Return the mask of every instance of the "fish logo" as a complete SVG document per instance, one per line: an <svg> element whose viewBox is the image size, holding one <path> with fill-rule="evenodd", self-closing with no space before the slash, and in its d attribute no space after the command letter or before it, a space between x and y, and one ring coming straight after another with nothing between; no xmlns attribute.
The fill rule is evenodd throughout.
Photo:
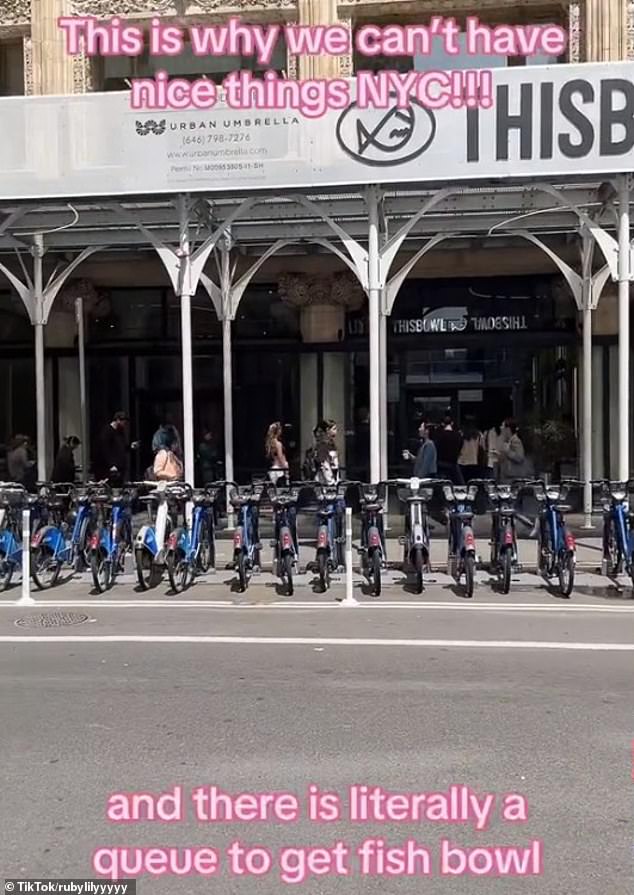
<svg viewBox="0 0 634 895"><path fill-rule="evenodd" d="M338 144L347 155L366 166L384 167L404 164L422 155L432 144L436 134L437 126L434 114L417 100L411 97L407 108L399 108L396 104L389 109L366 108L360 110L355 101L344 110L337 121L336 136Z"/></svg>

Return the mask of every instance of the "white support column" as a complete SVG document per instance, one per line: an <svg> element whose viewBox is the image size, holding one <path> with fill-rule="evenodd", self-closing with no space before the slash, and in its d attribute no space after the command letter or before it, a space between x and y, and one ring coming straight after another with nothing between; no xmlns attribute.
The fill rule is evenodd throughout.
<svg viewBox="0 0 634 895"><path fill-rule="evenodd" d="M90 459L87 413L85 354L84 311L82 297L78 297L75 301L75 310L78 333L79 372L80 386L80 427L82 466L82 481L85 485L88 480L88 475Z"/></svg>
<svg viewBox="0 0 634 895"><path fill-rule="evenodd" d="M33 256L34 260L33 297L34 301L35 370L36 398L36 431L37 473L39 481L45 481L47 477L46 472L46 400L44 367L45 361L44 328L43 261L44 250L42 233L34 236Z"/></svg>
<svg viewBox="0 0 634 895"><path fill-rule="evenodd" d="M368 220L368 288L369 310L369 357L370 463L370 475L371 483L378 483L381 478L381 443L380 439L381 427L380 374L380 299L381 295L378 206L378 191L372 187L367 194Z"/></svg>
<svg viewBox="0 0 634 895"><path fill-rule="evenodd" d="M618 350L619 382L618 386L619 402L619 422L618 445L619 480L627 481L630 476L629 436L630 424L629 412L630 366L629 358L630 348L630 320L629 305L630 283L630 216L629 212L630 190L630 183L627 175L620 175L618 183L619 202L618 211L619 223L618 242L619 246L618 259L618 323L619 327Z"/></svg>
<svg viewBox="0 0 634 895"><path fill-rule="evenodd" d="M592 529L592 480L592 318L591 295L592 283L584 276L582 319L582 338L583 342L582 359L582 435L581 439L582 447L582 462L584 486L584 529Z"/></svg>
<svg viewBox="0 0 634 895"><path fill-rule="evenodd" d="M387 383L387 318L382 305L379 320L379 364L380 386L380 449L381 455L380 474L381 480L387 480L388 476L388 406Z"/></svg>
<svg viewBox="0 0 634 895"><path fill-rule="evenodd" d="M232 341L231 326L232 322L230 316L224 316L222 322L223 348L223 383L224 417L225 468L225 479L230 482L234 481L233 416L232 392L233 388L232 379Z"/></svg>
<svg viewBox="0 0 634 895"><path fill-rule="evenodd" d="M179 196L179 273L177 294L180 300L181 312L182 389L183 399L183 437L185 482L194 486L194 459L195 455L194 434L192 338L191 323L191 302L192 292L191 263L189 239L189 204L187 196Z"/></svg>

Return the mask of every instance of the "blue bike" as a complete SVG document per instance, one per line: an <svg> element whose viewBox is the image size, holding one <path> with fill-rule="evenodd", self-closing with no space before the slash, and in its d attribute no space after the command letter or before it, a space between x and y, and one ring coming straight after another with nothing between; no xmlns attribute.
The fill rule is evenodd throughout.
<svg viewBox="0 0 634 895"><path fill-rule="evenodd" d="M273 511L274 537L270 542L274 552L273 559L273 568L276 574L286 585L287 596L292 596L294 592L293 576L299 565L299 548L296 523L297 507L301 490L306 484L302 482L297 485L290 485L282 486L271 484L268 490L268 495Z"/></svg>
<svg viewBox="0 0 634 895"><path fill-rule="evenodd" d="M632 515L629 502L629 495L632 489L632 483L601 480L591 483L598 490L603 509L603 549L602 574L612 578L624 573L630 577L634 586L634 533Z"/></svg>
<svg viewBox="0 0 634 895"><path fill-rule="evenodd" d="M330 574L344 565L343 537L345 505L343 494L347 485L341 482L330 485L319 484L315 486L315 494L317 501L317 515L316 566L322 592L326 592L330 585Z"/></svg>
<svg viewBox="0 0 634 895"><path fill-rule="evenodd" d="M149 488L150 493L140 497L140 501L146 503L148 511L148 523L142 526L136 536L134 543L135 564L139 586L144 590L156 587L162 580L165 568L166 554L166 547L169 538L175 527L174 521L180 503L191 493L191 489L182 483L170 483L163 481L133 483L132 487Z"/></svg>
<svg viewBox="0 0 634 895"><path fill-rule="evenodd" d="M570 511L570 506L564 503L572 487L582 486L584 483L568 480L558 484L547 484L542 481L531 482L530 484L540 505L538 520L538 546L537 573L548 579L558 579L560 593L565 597L569 597L573 590L576 565L576 545L574 537L565 523L565 514Z"/></svg>
<svg viewBox="0 0 634 895"><path fill-rule="evenodd" d="M191 493L189 497L193 502L191 530L186 519L184 525L176 529L169 537L167 546L166 565L172 590L176 593L180 593L190 586L197 574L206 573L215 566L215 505L223 483L214 483L202 490Z"/></svg>
<svg viewBox="0 0 634 895"><path fill-rule="evenodd" d="M474 594L477 557L475 534L473 526L474 506L482 481L472 479L468 485L456 485L449 481L442 481L438 483L441 487L447 507L448 549L447 570L458 584L463 574L465 582L465 596L470 599Z"/></svg>
<svg viewBox="0 0 634 895"><path fill-rule="evenodd" d="M98 508L98 523L90 541L90 561L93 583L98 593L103 593L114 585L117 574L125 570L125 557L132 549L132 502L135 496L134 492L129 490L115 490L105 487L98 493L92 493L92 504Z"/></svg>
<svg viewBox="0 0 634 895"><path fill-rule="evenodd" d="M22 510L31 504L33 499L21 484L0 484L0 591L4 591L10 586L14 573L22 568Z"/></svg>
<svg viewBox="0 0 634 895"><path fill-rule="evenodd" d="M233 565L238 574L239 587L241 592L245 592L248 586L250 574L255 570L259 570L260 564L261 545L259 539L259 507L265 488L264 484L260 483L245 487L240 487L233 483L229 483L229 500L238 513L238 519L233 538L234 550Z"/></svg>
<svg viewBox="0 0 634 895"><path fill-rule="evenodd" d="M64 565L75 571L83 571L88 564L90 538L95 521L94 511L91 503L90 488L81 489L61 484L44 484L38 486L38 504L41 508L43 524L33 533L31 540L31 574L37 589L46 589L55 586Z"/></svg>

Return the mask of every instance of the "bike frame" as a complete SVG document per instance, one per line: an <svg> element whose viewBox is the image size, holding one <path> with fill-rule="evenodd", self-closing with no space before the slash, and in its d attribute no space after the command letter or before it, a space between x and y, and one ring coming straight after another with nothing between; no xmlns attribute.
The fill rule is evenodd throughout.
<svg viewBox="0 0 634 895"><path fill-rule="evenodd" d="M323 496L334 489L322 485L317 513L318 526L317 537L317 553L325 551L330 562L334 564L333 555L337 555L337 559L341 559L341 554L338 529L338 522L342 517L340 509L342 501L338 487L336 496L331 500ZM333 551L333 545L337 548Z"/></svg>
<svg viewBox="0 0 634 895"><path fill-rule="evenodd" d="M182 529L178 543L174 544L170 544L170 549L177 547L183 551L187 563L193 564L197 561L201 540L201 532L204 524L209 523L211 519L211 512L209 508L201 504L194 503L192 514L191 532L187 523Z"/></svg>
<svg viewBox="0 0 634 895"><path fill-rule="evenodd" d="M546 571L550 574L558 569L562 554L575 554L576 550L575 540L571 532L567 529L563 512L556 506L564 497L560 490L556 497L549 490L548 486L542 485L543 491L543 496L540 501L540 507L539 518L543 540L547 540L551 555L552 567Z"/></svg>
<svg viewBox="0 0 634 895"><path fill-rule="evenodd" d="M79 500L75 521L69 538L64 530L66 524L59 522L46 524L34 533L31 540L31 547L47 546L51 551L53 561L62 565L73 563L79 547L79 538L84 520L91 518L92 512L89 498Z"/></svg>
<svg viewBox="0 0 634 895"><path fill-rule="evenodd" d="M502 496L497 491L494 497L490 495L495 505L492 511L492 533L491 538L496 562L505 550L512 550L512 562L517 565L518 555L515 518L516 512L514 507L509 506L509 501L514 500L516 496L511 493L508 497Z"/></svg>
<svg viewBox="0 0 634 895"><path fill-rule="evenodd" d="M629 488L629 483L611 482L600 482L605 493L603 516L603 574L607 573L606 565L609 559L608 550L609 530L613 522L617 549L619 553L619 565L613 572L617 574L623 570L623 563L628 574L632 572L634 548L634 534L631 523L631 512L627 495Z"/></svg>
<svg viewBox="0 0 634 895"><path fill-rule="evenodd" d="M93 538L92 549L103 549L106 553L108 560L115 560L119 541L117 534L120 524L123 532L124 527L128 534L128 542L132 545L132 515L129 500L125 498L114 498L108 508L109 518L107 522Z"/></svg>
<svg viewBox="0 0 634 895"><path fill-rule="evenodd" d="M167 489L168 482L159 482L158 485L151 483L155 488L154 495L156 495L157 507L153 523L142 526L137 535L134 545L136 549L143 548L149 551L155 562L159 562L164 555L165 549L165 541L169 512L169 507ZM150 511L148 503L148 513Z"/></svg>
<svg viewBox="0 0 634 895"><path fill-rule="evenodd" d="M255 520L255 513L257 513L256 504L249 502L241 505L238 509L239 515L239 521L234 533L234 553L240 552L244 552L250 564L253 565L255 559L257 548L257 540L256 533L257 524Z"/></svg>

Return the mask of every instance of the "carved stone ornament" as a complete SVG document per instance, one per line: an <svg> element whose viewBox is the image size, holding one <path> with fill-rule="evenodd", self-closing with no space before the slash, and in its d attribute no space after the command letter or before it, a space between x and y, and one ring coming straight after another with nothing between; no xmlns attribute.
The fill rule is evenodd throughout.
<svg viewBox="0 0 634 895"><path fill-rule="evenodd" d="M0 0L0 22L4 27L15 24L23 24L28 23L30 26L31 18L31 4L30 0Z"/></svg>
<svg viewBox="0 0 634 895"><path fill-rule="evenodd" d="M350 310L357 310L361 308L365 298L365 294L357 279L352 273L345 272L334 275L323 276L304 274L288 273L280 275L278 285L279 295L286 304L300 308L323 305L341 307Z"/></svg>
<svg viewBox="0 0 634 895"><path fill-rule="evenodd" d="M261 9L265 10L296 9L296 0L72 0L73 11L74 15L93 15L99 18L109 19L116 15L131 18L166 15L182 17L190 15L225 12L237 13Z"/></svg>

